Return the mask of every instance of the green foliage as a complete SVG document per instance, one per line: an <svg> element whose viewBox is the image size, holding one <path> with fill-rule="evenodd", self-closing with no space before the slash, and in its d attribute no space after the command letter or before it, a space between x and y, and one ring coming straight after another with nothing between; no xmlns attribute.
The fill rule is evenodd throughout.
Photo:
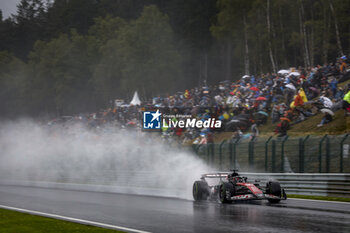
<svg viewBox="0 0 350 233"><path fill-rule="evenodd" d="M105 106L113 99L129 97L137 89L143 99L162 94L167 94L201 85L204 80L212 84L224 79L236 80L248 70L253 75L272 71L272 57L278 70L292 66L321 64L332 61L341 54L340 46L346 55L350 52L349 28L350 22L348 15L350 7L349 1L333 0L300 0L292 3L287 0L155 0L138 0L126 1L104 0L56 0L47 5L47 0L21 0L16 14L7 19L3 19L0 13L0 46L1 56L0 72L2 117L20 113L34 115L56 115L92 111ZM335 35L338 27L340 45ZM270 30L268 28L267 12L269 12ZM330 2L334 7L334 16L330 8Z"/></svg>
<svg viewBox="0 0 350 233"><path fill-rule="evenodd" d="M137 90L149 97L165 87L167 91L174 91L176 81L181 82L181 74L180 65L181 55L176 50L173 32L169 24L168 16L160 11L155 5L146 7L139 18L128 22L118 17L107 16L103 18L95 18L95 24L91 26L88 35L82 35L72 28L69 34L63 34L49 41L37 41L29 55L26 70L26 94L31 101L26 103L32 114L39 113L49 115L55 114L64 115L92 110L97 106L106 105L111 100L118 97L120 98ZM4 85L5 90L11 91L8 85ZM4 63L11 59L4 56ZM5 91L4 96L9 94Z"/></svg>
<svg viewBox="0 0 350 233"><path fill-rule="evenodd" d="M292 194L288 194L288 197L291 198L305 199L318 200L329 201L346 202L350 202L350 198L342 197L336 197L320 196L302 195Z"/></svg>
<svg viewBox="0 0 350 233"><path fill-rule="evenodd" d="M228 0L217 0L217 6L220 10L217 16L217 23L211 26L211 31L214 36L219 39L227 40L232 42L235 38L241 38L243 34L244 25L243 24L243 17L246 17L251 7L252 1Z"/></svg>
<svg viewBox="0 0 350 233"><path fill-rule="evenodd" d="M94 24L94 18L99 16L98 11L98 1L94 0L69 0L71 1L63 0L55 0L51 7L48 8L47 13L47 17L46 21L47 25L47 36L51 37L57 37L61 33L69 33L72 28L75 28L79 33L86 34L91 26ZM39 1L45 1L41 0Z"/></svg>
<svg viewBox="0 0 350 233"><path fill-rule="evenodd" d="M24 96L23 90L25 89L25 80L22 74L25 66L24 63L17 58L10 54L6 51L2 51L0 54L0 108L3 113L2 117L6 116L10 116L9 113L15 114L19 114L23 113L21 109L16 107L22 103Z"/></svg>
<svg viewBox="0 0 350 233"><path fill-rule="evenodd" d="M180 56L176 51L173 39L173 33L168 21L168 16L160 12L156 6L152 5L144 8L140 18L131 22L121 33L117 46L122 60L123 67L122 71L123 79L121 85L123 91L132 92L135 88L141 91L148 96L152 95L156 95L159 90L165 89L172 91L176 81L181 83L181 75L178 70L179 68L179 60Z"/></svg>
<svg viewBox="0 0 350 233"><path fill-rule="evenodd" d="M100 18L96 19L95 25L91 28L90 33L95 37L97 42L103 44L100 48L101 59L94 69L93 82L96 88L96 95L105 102L114 98L120 98L138 89L145 96L149 96L164 88L171 90L174 86L176 80L181 81L179 67L180 54L176 51L173 37L173 33L168 21L168 16L160 12L155 5L146 7L139 18L128 23L121 19L108 16L104 19Z"/></svg>
<svg viewBox="0 0 350 233"><path fill-rule="evenodd" d="M34 99L39 101L34 103L33 108L39 110L44 108L47 113L68 114L77 111L82 111L85 109L89 109L88 105L91 96L89 92L89 80L91 77L89 51L89 40L78 34L73 30L70 37L64 34L48 42L43 42L39 41L35 44L34 49L30 54L29 58L30 78L30 89L34 96Z"/></svg>
<svg viewBox="0 0 350 233"><path fill-rule="evenodd" d="M91 26L89 30L89 34L95 37L98 42L99 42L99 46L103 46L106 42L110 40L117 39L118 33L119 35L120 28L124 27L128 24L127 23L124 19L117 17L112 17L111 15L107 15L107 16L103 18L101 17L95 18L94 23L95 21L94 25Z"/></svg>

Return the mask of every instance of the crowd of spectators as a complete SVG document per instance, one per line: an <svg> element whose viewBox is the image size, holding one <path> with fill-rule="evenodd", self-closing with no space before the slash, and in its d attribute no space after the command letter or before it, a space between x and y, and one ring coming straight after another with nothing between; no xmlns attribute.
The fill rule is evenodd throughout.
<svg viewBox="0 0 350 233"><path fill-rule="evenodd" d="M343 56L333 63L304 68L300 67L281 70L277 73L268 73L260 75L245 75L237 81L222 81L213 86L205 83L201 86L171 95L159 96L147 101L143 101L141 105L120 104L93 114L80 114L67 120L72 121L80 121L93 128L97 128L105 124L113 124L117 127L134 129L141 127L141 111L161 109L161 113L190 115L202 120L213 118L221 120L223 124L222 129L201 129L191 128L187 129L177 128L163 128L161 132L164 140L172 140L177 137L184 142L205 143L212 141L214 132L227 131L232 132L232 138L241 138L246 136L255 137L259 135L258 127L270 121L276 125L275 132L279 137L285 136L291 124L296 124L320 112L324 114L323 120L317 125L321 127L334 119L334 112L343 108L346 115L350 112L350 85L343 87L339 84L350 79L350 73L348 69L349 58ZM61 118L50 121L51 125L61 121L68 121Z"/></svg>

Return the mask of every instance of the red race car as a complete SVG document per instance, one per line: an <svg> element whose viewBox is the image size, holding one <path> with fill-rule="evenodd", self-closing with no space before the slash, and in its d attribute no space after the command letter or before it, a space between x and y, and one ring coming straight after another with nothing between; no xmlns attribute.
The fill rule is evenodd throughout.
<svg viewBox="0 0 350 233"><path fill-rule="evenodd" d="M286 200L287 196L284 189L282 189L279 182L273 181L268 181L265 187L261 187L258 180L255 180L255 183L247 182L247 178L239 175L235 169L231 172L223 173L213 173L203 174L200 180L194 182L193 189L193 194L194 200L198 201L203 200L217 200L219 199L221 203L232 203L233 201L246 200L267 200L271 203L278 203L282 200ZM219 179L219 184L210 185L206 179L209 179L212 178L212 180Z"/></svg>

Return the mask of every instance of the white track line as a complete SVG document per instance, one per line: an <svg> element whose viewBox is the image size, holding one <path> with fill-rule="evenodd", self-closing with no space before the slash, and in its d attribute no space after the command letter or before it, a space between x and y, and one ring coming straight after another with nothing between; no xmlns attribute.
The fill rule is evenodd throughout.
<svg viewBox="0 0 350 233"><path fill-rule="evenodd" d="M145 233L151 233L149 232L125 227L107 224L92 221L75 218L69 217L53 214L36 211L7 206L1 205L0 204L0 208L17 211L31 214L36 215L63 220L82 224L89 225L106 228L117 230L128 231L126 232Z"/></svg>
<svg viewBox="0 0 350 233"><path fill-rule="evenodd" d="M350 202L333 201L323 200L306 199L300 198L287 198L288 201L288 199L295 200L310 201L316 202L331 203L329 204L335 203L346 204L350 204Z"/></svg>

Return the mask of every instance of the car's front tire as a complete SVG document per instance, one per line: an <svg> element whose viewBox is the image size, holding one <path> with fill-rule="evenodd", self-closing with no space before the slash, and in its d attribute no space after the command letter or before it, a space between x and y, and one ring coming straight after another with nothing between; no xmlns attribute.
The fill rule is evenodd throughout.
<svg viewBox="0 0 350 233"><path fill-rule="evenodd" d="M282 190L279 182L278 182L271 181L267 183L266 188L266 193L269 194L276 196L280 198L281 198L282 192ZM280 199L269 199L267 200L271 203L279 203L280 201Z"/></svg>

